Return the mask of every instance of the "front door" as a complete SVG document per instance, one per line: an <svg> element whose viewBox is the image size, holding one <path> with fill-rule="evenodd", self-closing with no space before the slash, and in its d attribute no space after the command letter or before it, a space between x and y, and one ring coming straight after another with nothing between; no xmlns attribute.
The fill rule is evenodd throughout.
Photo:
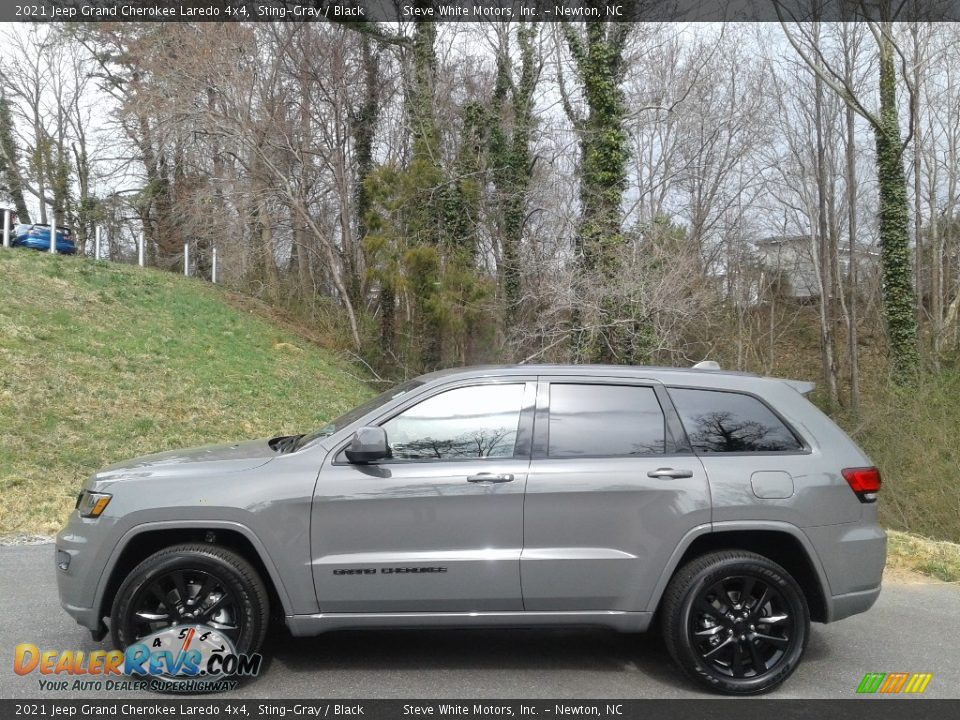
<svg viewBox="0 0 960 720"><path fill-rule="evenodd" d="M523 536L523 499L529 464L530 440L536 386L532 378L510 378L443 387L376 421L386 432L393 457L370 465L350 465L340 448L329 457L318 479L311 523L314 582L321 612L450 612L511 611L522 610L519 565Z"/></svg>

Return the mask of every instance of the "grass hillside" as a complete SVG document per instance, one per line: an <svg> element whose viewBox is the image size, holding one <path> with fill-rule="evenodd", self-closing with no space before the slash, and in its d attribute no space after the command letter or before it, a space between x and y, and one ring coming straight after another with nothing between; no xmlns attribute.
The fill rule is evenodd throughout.
<svg viewBox="0 0 960 720"><path fill-rule="evenodd" d="M173 448L313 429L371 394L335 355L260 317L230 304L224 291L197 280L157 271L22 250L0 251L0 533L53 533L62 525L85 478L103 465L133 456Z"/></svg>

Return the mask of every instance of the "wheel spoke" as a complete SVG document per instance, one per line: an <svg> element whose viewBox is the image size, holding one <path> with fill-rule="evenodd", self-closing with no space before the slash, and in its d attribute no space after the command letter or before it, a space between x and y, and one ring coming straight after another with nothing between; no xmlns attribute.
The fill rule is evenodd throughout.
<svg viewBox="0 0 960 720"><path fill-rule="evenodd" d="M230 597L228 593L223 592L219 598L211 605L201 610L198 614L198 618L209 618L226 604Z"/></svg>
<svg viewBox="0 0 960 720"><path fill-rule="evenodd" d="M771 596L771 590L769 586L765 586L760 598L753 607L750 612L751 617L755 618L759 617L760 614L769 601Z"/></svg>
<svg viewBox="0 0 960 720"><path fill-rule="evenodd" d="M739 604L743 607L747 607L749 602L752 598L754 588L756 584L756 580L751 577L746 577L744 580L739 600Z"/></svg>
<svg viewBox="0 0 960 720"><path fill-rule="evenodd" d="M743 654L742 646L739 642L734 645L733 656L730 667L734 677L739 678L743 677L744 673L742 666Z"/></svg>
<svg viewBox="0 0 960 720"><path fill-rule="evenodd" d="M702 654L703 659L708 659L714 656L721 650L729 646L733 642L732 638L729 637L718 645L707 652Z"/></svg>
<svg viewBox="0 0 960 720"><path fill-rule="evenodd" d="M709 637L715 635L719 632L723 630L723 627L719 625L715 625L715 626L695 632L695 635L703 637Z"/></svg>
<svg viewBox="0 0 960 720"><path fill-rule="evenodd" d="M169 613L153 613L141 610L135 613L137 617L149 623L152 623L165 621L169 621L170 617Z"/></svg>
<svg viewBox="0 0 960 720"><path fill-rule="evenodd" d="M178 604L181 606L185 606L188 598L188 595L185 582L184 577L182 572L173 572L171 577L178 594Z"/></svg>
<svg viewBox="0 0 960 720"><path fill-rule="evenodd" d="M193 598L193 605L201 608L213 590L217 583L215 578L207 574L201 587Z"/></svg>
<svg viewBox="0 0 960 720"><path fill-rule="evenodd" d="M163 592L157 583L150 584L149 590L150 594L164 607L169 607L170 605L165 594Z"/></svg>
<svg viewBox="0 0 960 720"><path fill-rule="evenodd" d="M785 614L781 614L779 615L773 615L765 617L761 617L757 619L758 623L763 624L774 624L789 620L789 615Z"/></svg>
<svg viewBox="0 0 960 720"><path fill-rule="evenodd" d="M754 642L751 640L747 642L753 667L757 675L762 674L766 669L766 664L763 660L758 648Z"/></svg>
<svg viewBox="0 0 960 720"><path fill-rule="evenodd" d="M789 646L790 642L789 638L784 638L760 633L756 633L755 637L760 640L773 646L778 649L784 650Z"/></svg>

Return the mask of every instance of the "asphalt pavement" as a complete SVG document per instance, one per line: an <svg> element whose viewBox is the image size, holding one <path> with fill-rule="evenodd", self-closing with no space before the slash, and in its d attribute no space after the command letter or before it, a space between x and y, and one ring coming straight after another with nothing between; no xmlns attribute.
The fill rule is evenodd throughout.
<svg viewBox="0 0 960 720"><path fill-rule="evenodd" d="M268 661L262 674L223 698L513 698L677 698L706 696L680 676L656 635L626 635L604 630L498 630L340 631L313 638L292 638L284 628L272 628L264 653ZM925 672L934 674L924 696L960 699L960 587L944 583L887 582L875 607L867 613L830 625L814 625L805 658L791 679L768 698L851 698L865 672ZM20 677L13 672L13 653L17 643L32 642L42 649L89 651L108 648L107 643L97 643L59 607L50 545L0 546L0 698L104 698L104 692L40 692L37 673ZM110 698L145 698L144 692L111 693Z"/></svg>

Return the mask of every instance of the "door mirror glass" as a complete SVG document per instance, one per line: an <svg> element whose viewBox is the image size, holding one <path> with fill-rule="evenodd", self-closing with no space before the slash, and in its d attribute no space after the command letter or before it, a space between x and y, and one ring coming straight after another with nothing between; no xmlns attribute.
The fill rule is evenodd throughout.
<svg viewBox="0 0 960 720"><path fill-rule="evenodd" d="M347 458L351 463L360 464L366 464L389 457L390 453L385 430L381 427L370 426L361 428L354 434L348 447L345 452Z"/></svg>

